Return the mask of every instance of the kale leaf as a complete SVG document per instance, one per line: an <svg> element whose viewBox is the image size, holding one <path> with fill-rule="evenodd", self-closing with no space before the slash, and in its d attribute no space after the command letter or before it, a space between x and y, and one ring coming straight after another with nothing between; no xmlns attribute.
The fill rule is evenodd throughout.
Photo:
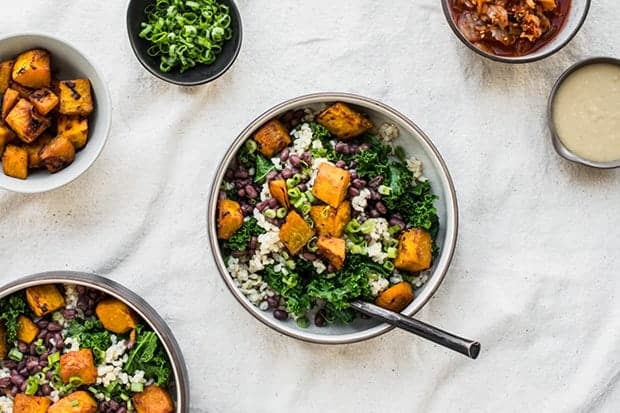
<svg viewBox="0 0 620 413"><path fill-rule="evenodd" d="M235 232L231 238L224 243L225 248L229 249L231 251L246 251L252 236L257 236L265 233L265 230L259 226L255 218L251 218L244 222L241 228Z"/></svg>
<svg viewBox="0 0 620 413"><path fill-rule="evenodd" d="M103 362L105 358L105 353L112 343L110 333L103 328L103 326L99 320L90 320L78 319L76 318L71 321L69 327L67 336L76 338L80 344L80 348L86 348L91 349L97 363Z"/></svg>
<svg viewBox="0 0 620 413"><path fill-rule="evenodd" d="M149 379L153 379L157 386L166 386L169 382L171 374L171 368L166 354L157 336L153 331L145 330L143 326L139 325L136 330L137 336L135 345L129 353L128 358L124 366L124 370L130 374L134 374L138 370L142 370L145 374L145 378Z"/></svg>
<svg viewBox="0 0 620 413"><path fill-rule="evenodd" d="M260 184L264 183L266 177L271 171L275 170L275 165L269 160L260 155L256 154L256 163L255 182Z"/></svg>
<svg viewBox="0 0 620 413"><path fill-rule="evenodd" d="M17 338L17 332L19 325L18 319L19 315L26 313L26 303L24 299L21 295L15 294L0 300L0 324L3 323L6 330L7 342L11 344L14 343Z"/></svg>
<svg viewBox="0 0 620 413"><path fill-rule="evenodd" d="M268 285L285 299L288 311L295 316L302 316L313 306L309 296L305 292L305 279L296 271L287 270L287 274L275 270L273 265L266 267L264 271L264 279Z"/></svg>

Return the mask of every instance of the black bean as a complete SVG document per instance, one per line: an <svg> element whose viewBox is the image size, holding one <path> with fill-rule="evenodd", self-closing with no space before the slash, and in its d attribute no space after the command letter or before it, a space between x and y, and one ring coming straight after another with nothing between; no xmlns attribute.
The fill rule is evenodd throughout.
<svg viewBox="0 0 620 413"><path fill-rule="evenodd" d="M274 296L267 298L267 301L269 308L276 308L279 304L279 298Z"/></svg>
<svg viewBox="0 0 620 413"><path fill-rule="evenodd" d="M233 251L231 254L232 256L236 258L240 258L246 256L247 254L247 252L245 251Z"/></svg>
<svg viewBox="0 0 620 413"><path fill-rule="evenodd" d="M358 149L360 151L364 150L368 150L370 149L370 145L366 143L364 143L360 145Z"/></svg>
<svg viewBox="0 0 620 413"><path fill-rule="evenodd" d="M37 338L44 338L47 334L48 333L47 329L44 328L40 330L37 336Z"/></svg>
<svg viewBox="0 0 620 413"><path fill-rule="evenodd" d="M268 200L264 200L266 201L262 201L256 204L256 208L261 212L263 212L268 206Z"/></svg>
<svg viewBox="0 0 620 413"><path fill-rule="evenodd" d="M304 252L303 254L302 252L302 257L308 261L315 261L317 258L316 254L309 252Z"/></svg>
<svg viewBox="0 0 620 413"><path fill-rule="evenodd" d="M303 183L302 183L298 185L298 189L302 192L303 192L307 191L308 187L307 189L307 184Z"/></svg>
<svg viewBox="0 0 620 413"><path fill-rule="evenodd" d="M36 366L30 370L30 374L35 374L41 371L42 369L42 367L37 365L38 366Z"/></svg>
<svg viewBox="0 0 620 413"><path fill-rule="evenodd" d="M10 386L11 384L11 382L10 377L2 377L4 378L0 378L0 389L4 389Z"/></svg>
<svg viewBox="0 0 620 413"><path fill-rule="evenodd" d="M249 176L248 172L243 169L238 169L234 174L234 176L235 178L244 179L248 178Z"/></svg>
<svg viewBox="0 0 620 413"><path fill-rule="evenodd" d="M256 199L254 198L258 197L258 193L255 188L251 185L250 186L249 184L245 186L245 190L247 197L251 199Z"/></svg>
<svg viewBox="0 0 620 413"><path fill-rule="evenodd" d="M127 411L125 407L121 407L115 412L118 413L126 413Z"/></svg>
<svg viewBox="0 0 620 413"><path fill-rule="evenodd" d="M334 272L336 271L336 267L332 264L328 264L327 268L327 272L329 273Z"/></svg>
<svg viewBox="0 0 620 413"><path fill-rule="evenodd" d="M278 174L276 171L270 171L266 176L266 180L269 181L275 179Z"/></svg>
<svg viewBox="0 0 620 413"><path fill-rule="evenodd" d="M341 142L337 142L335 146L334 147L335 151L339 153L348 153L349 146L347 143Z"/></svg>
<svg viewBox="0 0 620 413"><path fill-rule="evenodd" d="M19 386L23 383L24 383L24 379L21 374L20 376L18 373L18 375L14 375L10 377L10 380L14 385ZM26 374L28 373L26 370Z"/></svg>
<svg viewBox="0 0 620 413"><path fill-rule="evenodd" d="M383 215L387 213L387 209L385 205L382 202L378 201L375 205L375 209L381 214Z"/></svg>
<svg viewBox="0 0 620 413"><path fill-rule="evenodd" d="M359 195L360 194L360 190L354 187L350 187L348 190L348 192L349 196L354 197Z"/></svg>
<svg viewBox="0 0 620 413"><path fill-rule="evenodd" d="M389 220L389 224L392 226L396 226L394 225L400 226L402 230L405 226L405 223L401 220L394 217L393 217Z"/></svg>
<svg viewBox="0 0 620 413"><path fill-rule="evenodd" d="M246 193L244 189L242 188L240 189L238 189L237 194L240 197L245 197L246 195Z"/></svg>
<svg viewBox="0 0 620 413"><path fill-rule="evenodd" d="M228 169L225 174L225 179L230 180L232 180L234 177L234 172L230 169Z"/></svg>
<svg viewBox="0 0 620 413"><path fill-rule="evenodd" d="M375 218L377 218L381 216L381 214L375 209L371 209L369 213L370 217Z"/></svg>
<svg viewBox="0 0 620 413"><path fill-rule="evenodd" d="M256 248L258 240L256 236L252 236L250 240L249 247L252 251L253 250Z"/></svg>
<svg viewBox="0 0 620 413"><path fill-rule="evenodd" d="M26 362L27 361L23 360L22 361L21 360L16 368L17 371L21 370L25 368Z"/></svg>
<svg viewBox="0 0 620 413"><path fill-rule="evenodd" d="M87 317L92 317L94 312L93 312L92 308L90 308L84 311L84 315Z"/></svg>
<svg viewBox="0 0 620 413"><path fill-rule="evenodd" d="M53 379L51 378L56 374L52 371L48 371L46 374L46 378L49 380Z"/></svg>
<svg viewBox="0 0 620 413"><path fill-rule="evenodd" d="M326 322L325 318L321 312L320 311L316 314L314 322L316 326L321 327L325 326Z"/></svg>
<svg viewBox="0 0 620 413"><path fill-rule="evenodd" d="M39 361L36 359L32 357L29 357L27 362L26 364L26 368L30 370L39 365Z"/></svg>
<svg viewBox="0 0 620 413"><path fill-rule="evenodd" d="M19 387L15 386L14 386L11 388L11 392L10 392L13 397L15 397L19 392Z"/></svg>
<svg viewBox="0 0 620 413"><path fill-rule="evenodd" d="M352 182L353 187L360 189L364 188L366 185L366 181L362 179L356 178L358 179L354 179Z"/></svg>
<svg viewBox="0 0 620 413"><path fill-rule="evenodd" d="M354 169L350 169L349 171L351 179L355 179L358 178L358 175L356 170Z"/></svg>
<svg viewBox="0 0 620 413"><path fill-rule="evenodd" d="M45 396L49 395L52 393L52 389L50 385L48 383L44 383L40 388L41 393Z"/></svg>
<svg viewBox="0 0 620 413"><path fill-rule="evenodd" d="M62 350L64 348L64 344L63 340L59 340L61 341L57 341L55 347L60 350Z"/></svg>
<svg viewBox="0 0 620 413"><path fill-rule="evenodd" d="M28 351L28 345L25 343L20 341L17 346L18 350L22 353L24 353Z"/></svg>
<svg viewBox="0 0 620 413"><path fill-rule="evenodd" d="M3 363L4 367L8 369L12 370L16 368L18 363L16 361L10 360L5 360Z"/></svg>
<svg viewBox="0 0 620 413"><path fill-rule="evenodd" d="M254 208L252 205L246 204L242 204L241 207L243 214L247 216L248 215L252 215Z"/></svg>
<svg viewBox="0 0 620 413"><path fill-rule="evenodd" d="M44 319L42 319L38 321L37 320L36 325L41 329L42 329L46 328L49 323L49 321Z"/></svg>
<svg viewBox="0 0 620 413"><path fill-rule="evenodd" d="M287 168L284 168L281 172L281 174L284 179L288 179L291 178L294 174L294 173L291 169Z"/></svg>
<svg viewBox="0 0 620 413"><path fill-rule="evenodd" d="M300 157L297 155L294 154L289 157L289 161L293 167L299 168L302 164Z"/></svg>
<svg viewBox="0 0 620 413"><path fill-rule="evenodd" d="M274 208L278 207L279 203L278 202L275 198L271 198L268 200L268 204L270 208Z"/></svg>
<svg viewBox="0 0 620 413"><path fill-rule="evenodd" d="M58 332L62 330L62 326L58 323L54 322L52 322L48 325L47 329L51 332ZM91 307L94 303L89 303Z"/></svg>
<svg viewBox="0 0 620 413"><path fill-rule="evenodd" d="M39 357L42 359L47 359L48 356L50 352L47 350L43 352Z"/></svg>
<svg viewBox="0 0 620 413"><path fill-rule="evenodd" d="M48 361L45 359L43 359L39 361L39 365L42 369L43 368L48 366Z"/></svg>
<svg viewBox="0 0 620 413"><path fill-rule="evenodd" d="M285 311L280 309L276 309L275 311L274 309L273 316L277 319L282 321L288 319L288 313Z"/></svg>
<svg viewBox="0 0 620 413"><path fill-rule="evenodd" d="M381 176L377 176L370 181L368 185L372 188L378 188L378 187L383 181L383 177Z"/></svg>
<svg viewBox="0 0 620 413"><path fill-rule="evenodd" d="M305 164L310 164L312 158L310 152L306 151L301 155L301 159L305 162L307 163Z"/></svg>
<svg viewBox="0 0 620 413"><path fill-rule="evenodd" d="M349 165L350 168L355 168L357 166L357 162L355 161L351 161Z"/></svg>
<svg viewBox="0 0 620 413"><path fill-rule="evenodd" d="M284 148L281 152L279 156L280 160L283 162L284 162L289 158L289 154L290 152L289 148Z"/></svg>
<svg viewBox="0 0 620 413"><path fill-rule="evenodd" d="M346 166L346 162L344 160L340 160L336 162L335 166L339 168L344 168Z"/></svg>
<svg viewBox="0 0 620 413"><path fill-rule="evenodd" d="M381 198L381 196L376 190L372 189L370 191L370 199L375 200L380 200Z"/></svg>

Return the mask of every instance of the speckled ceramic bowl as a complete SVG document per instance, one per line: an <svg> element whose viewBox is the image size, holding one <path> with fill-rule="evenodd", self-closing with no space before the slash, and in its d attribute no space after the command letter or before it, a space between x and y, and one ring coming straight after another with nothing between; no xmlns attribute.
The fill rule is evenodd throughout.
<svg viewBox="0 0 620 413"><path fill-rule="evenodd" d="M208 232L215 262L224 281L233 295L244 308L260 321L275 330L294 338L315 343L328 344L340 344L356 342L375 337L392 329L389 325L370 319L357 318L353 323L318 327L313 325L307 328L299 328L293 320L283 322L275 319L271 312L262 311L251 303L235 285L233 279L227 270L217 238L216 229L216 219L218 195L226 170L240 148L261 125L291 109L318 108L333 102L344 102L370 117L376 126L388 122L397 125L401 133L397 143L404 147L408 153L415 156L422 161L425 173L439 199L436 203L441 227L436 241L440 247L440 255L435 259L428 282L417 290L415 299L402 313L408 316L413 316L425 305L440 285L449 267L454 251L457 237L458 217L457 201L453 183L445 163L438 151L423 131L404 115L384 104L364 97L341 93L320 93L294 98L276 106L256 118L235 140L218 167L212 187L208 209Z"/></svg>
<svg viewBox="0 0 620 413"><path fill-rule="evenodd" d="M175 403L176 409L175 413L189 413L190 409L189 378L181 350L170 329L165 322L146 301L125 287L109 279L88 273L65 271L53 271L21 277L0 288L0 298L7 296L29 287L47 284L69 284L80 285L102 291L110 296L122 301L135 311L153 330L158 336L169 358L173 373L173 381L170 387L171 394Z"/></svg>

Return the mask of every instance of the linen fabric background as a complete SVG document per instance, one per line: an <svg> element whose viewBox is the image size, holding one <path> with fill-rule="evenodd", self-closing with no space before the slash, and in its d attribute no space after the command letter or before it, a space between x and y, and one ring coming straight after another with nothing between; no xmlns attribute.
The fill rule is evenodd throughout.
<svg viewBox="0 0 620 413"><path fill-rule="evenodd" d="M238 1L244 24L244 44L237 62L220 80L202 87L182 88L159 81L143 69L130 50L125 23L126 1L25 0L2 3L2 32L40 31L55 34L73 43L95 62L109 83L114 111L110 139L101 157L83 177L60 190L35 196L0 192L0 284L33 272L68 269L95 272L116 280L142 295L169 323L183 349L191 378L192 412L410 412L615 411L620 403L620 287L619 172L586 169L561 159L552 148L545 115L548 92L561 72L577 60L594 55L619 56L618 22L620 3L612 0L594 1L586 25L567 48L542 62L513 66L486 61L458 42L444 19L439 0ZM230 295L216 270L206 235L206 203L215 167L234 138L254 117L283 100L319 90L353 92L381 100L406 114L429 134L447 161L456 185L460 207L459 241L452 266L437 294L417 316L427 322L481 341L484 348L478 360L472 361L399 330L357 345L330 347L301 343L273 332L250 316Z"/></svg>

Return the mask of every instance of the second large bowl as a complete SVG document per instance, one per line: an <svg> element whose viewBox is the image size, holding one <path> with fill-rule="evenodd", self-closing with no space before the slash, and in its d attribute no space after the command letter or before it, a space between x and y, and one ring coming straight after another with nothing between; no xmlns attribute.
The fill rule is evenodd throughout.
<svg viewBox="0 0 620 413"><path fill-rule="evenodd" d="M457 237L458 217L457 201L453 183L445 163L435 146L419 127L401 113L384 104L374 100L356 95L340 93L320 93L294 98L276 106L261 115L242 131L230 148L219 165L213 184L208 209L208 230L213 255L221 276L238 302L257 319L271 328L291 337L311 342L325 344L341 344L362 341L382 334L392 329L389 325L372 320L358 318L352 324L302 328L298 327L294 321L282 322L275 319L271 313L262 311L248 300L235 285L227 269L218 243L216 231L216 219L218 195L226 170L240 148L254 133L257 129L267 121L293 109L318 108L325 104L336 102L344 102L370 117L376 126L385 122L392 123L400 129L399 145L403 146L408 154L416 156L424 164L424 171L439 199L436 204L440 222L440 230L436 240L442 251L435 260L428 280L424 286L416 292L416 298L402 313L408 316L413 316L425 305L438 288L446 274L453 255Z"/></svg>

